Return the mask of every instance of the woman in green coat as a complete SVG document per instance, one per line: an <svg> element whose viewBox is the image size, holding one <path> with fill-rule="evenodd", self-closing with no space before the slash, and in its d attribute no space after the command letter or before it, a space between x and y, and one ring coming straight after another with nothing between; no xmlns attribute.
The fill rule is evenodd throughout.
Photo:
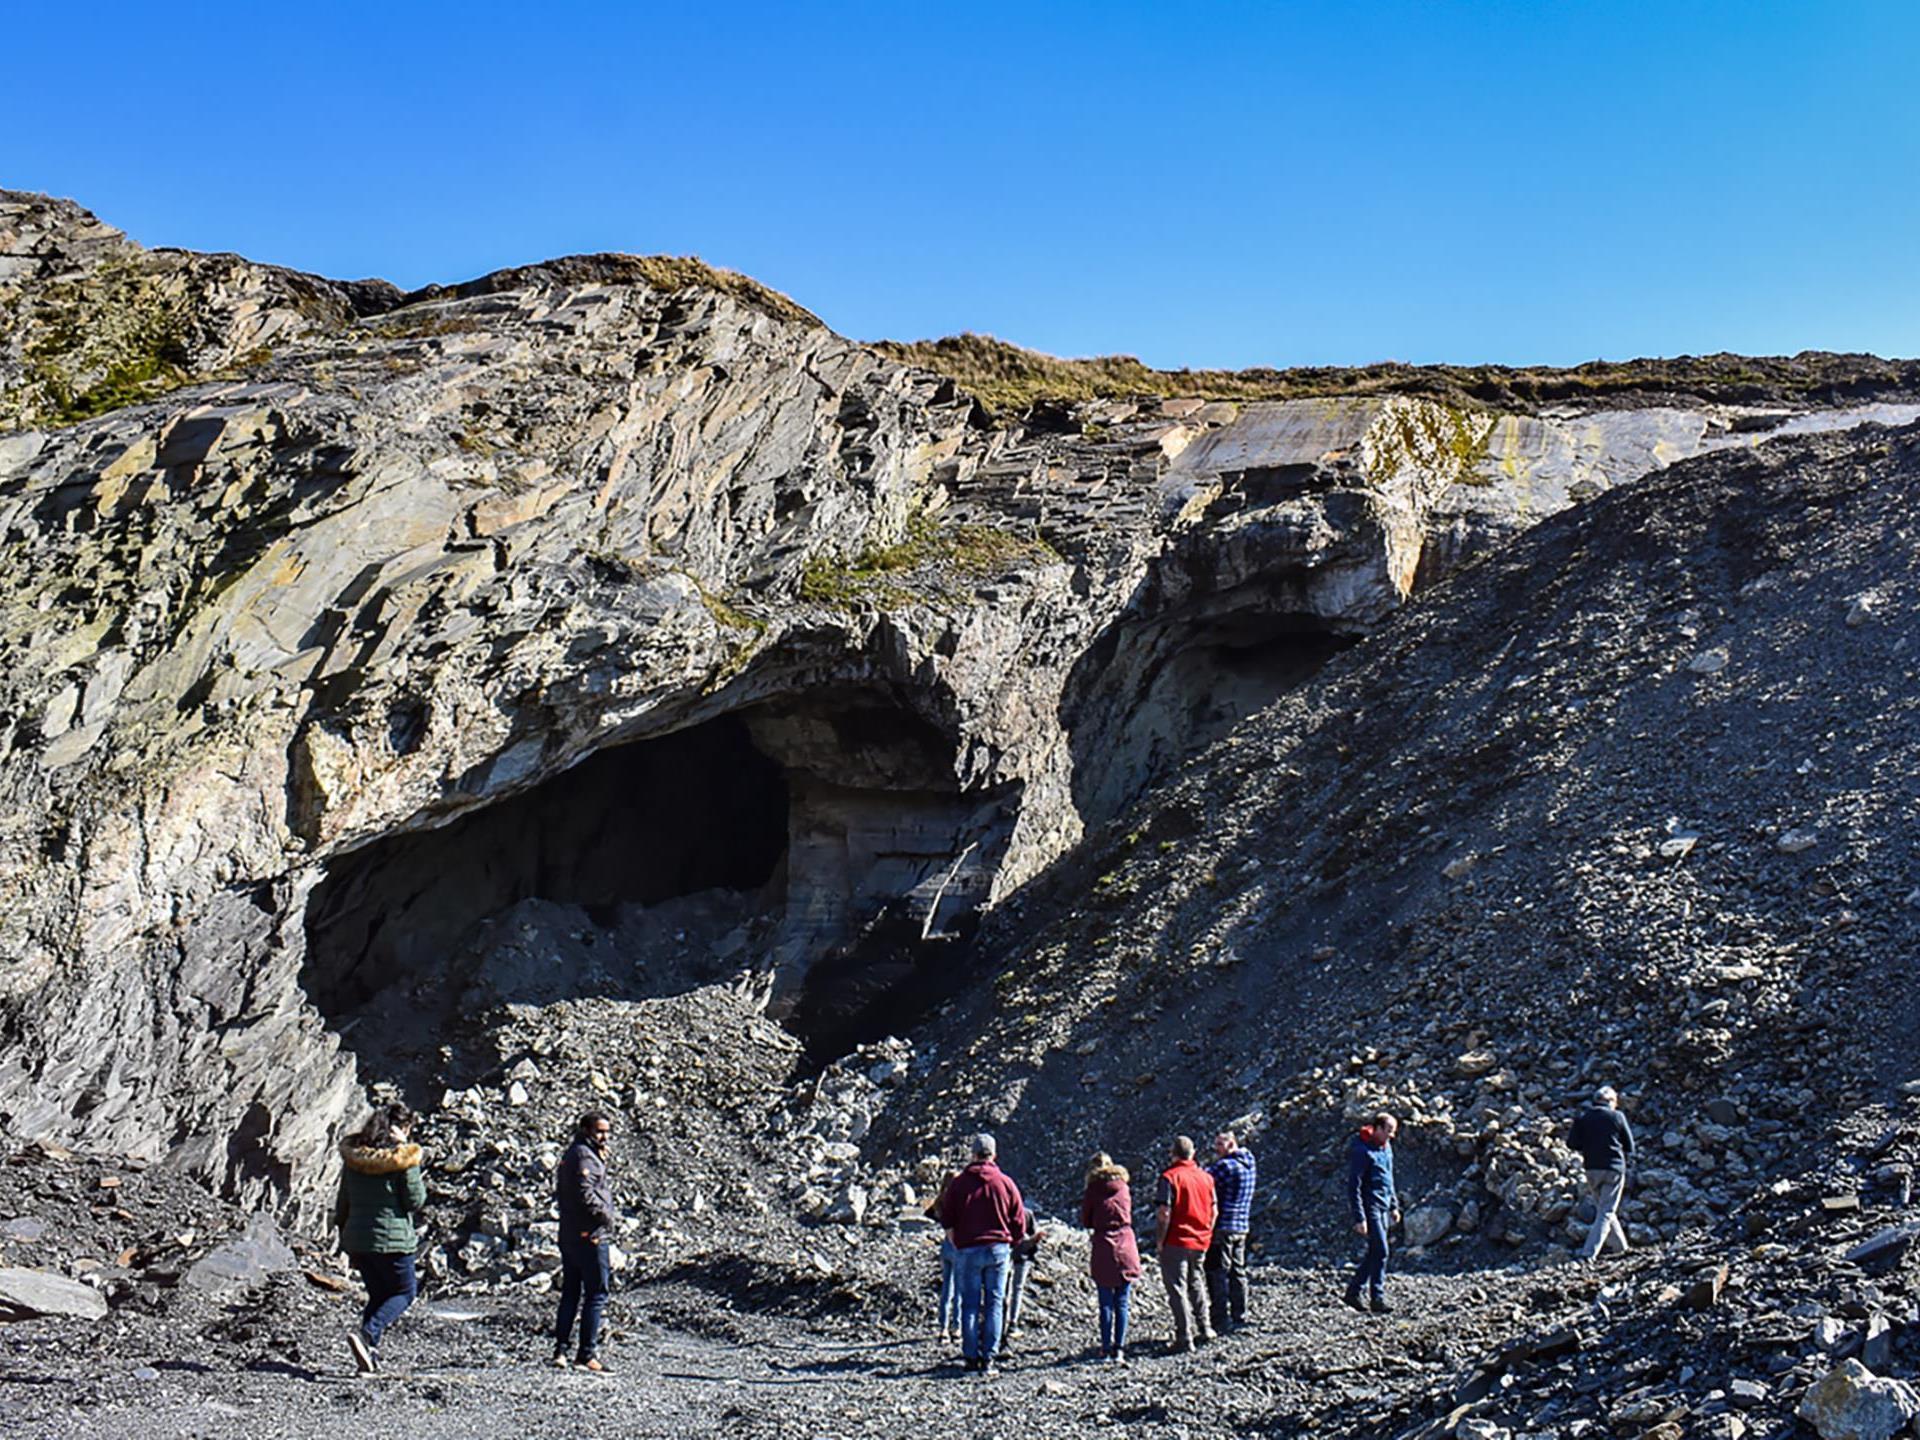
<svg viewBox="0 0 1920 1440"><path fill-rule="evenodd" d="M408 1308L418 1291L414 1260L418 1241L413 1216L426 1205L426 1193L421 1174L423 1150L408 1140L415 1118L409 1107L396 1103L378 1108L360 1131L341 1142L343 1170L334 1214L342 1245L366 1285L369 1295L358 1332L349 1336L348 1344L360 1373L377 1373L380 1339L385 1330Z"/></svg>

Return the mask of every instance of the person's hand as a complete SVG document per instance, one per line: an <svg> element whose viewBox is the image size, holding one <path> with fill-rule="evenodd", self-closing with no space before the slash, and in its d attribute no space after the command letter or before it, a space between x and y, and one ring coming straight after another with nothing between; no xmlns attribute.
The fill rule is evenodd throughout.
<svg viewBox="0 0 1920 1440"><path fill-rule="evenodd" d="M1402 1213L1397 1209L1392 1212L1391 1219L1391 1224L1398 1224L1402 1222Z"/></svg>
<svg viewBox="0 0 1920 1440"><path fill-rule="evenodd" d="M1362 1220L1354 1224L1353 1229L1354 1234L1365 1235L1369 1229L1366 1222Z"/></svg>

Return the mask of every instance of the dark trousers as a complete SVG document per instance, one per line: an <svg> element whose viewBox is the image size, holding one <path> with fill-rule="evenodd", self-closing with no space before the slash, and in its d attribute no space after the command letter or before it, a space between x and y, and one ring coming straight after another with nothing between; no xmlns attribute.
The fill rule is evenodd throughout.
<svg viewBox="0 0 1920 1440"><path fill-rule="evenodd" d="M560 1242L563 1278L555 1339L556 1348L564 1349L570 1341L577 1312L580 1323L577 1357L582 1361L595 1356L610 1284L609 1248L607 1243L562 1235Z"/></svg>
<svg viewBox="0 0 1920 1440"><path fill-rule="evenodd" d="M1384 1279L1389 1250L1387 1233L1390 1220L1390 1211L1385 1208L1368 1208L1365 1217L1367 1228L1365 1253L1348 1287L1350 1294L1357 1297L1364 1288L1375 1298L1383 1297L1384 1291Z"/></svg>
<svg viewBox="0 0 1920 1440"><path fill-rule="evenodd" d="M1216 1230L1206 1257L1205 1265L1213 1330L1221 1332L1245 1324L1249 1290L1247 1252L1248 1236L1245 1232L1229 1233Z"/></svg>
<svg viewBox="0 0 1920 1440"><path fill-rule="evenodd" d="M411 1304L418 1291L413 1252L399 1253L358 1253L350 1256L351 1262L360 1275L368 1291L368 1300L362 1310L361 1333L369 1347L377 1348L385 1331Z"/></svg>

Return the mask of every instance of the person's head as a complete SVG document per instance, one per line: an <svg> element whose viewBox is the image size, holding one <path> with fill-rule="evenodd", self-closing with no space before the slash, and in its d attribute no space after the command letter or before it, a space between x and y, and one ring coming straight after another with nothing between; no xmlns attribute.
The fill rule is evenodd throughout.
<svg viewBox="0 0 1920 1440"><path fill-rule="evenodd" d="M591 1111L582 1115L576 1125L576 1139L585 1141L598 1150L605 1150L610 1140L612 1129L610 1118L602 1112Z"/></svg>
<svg viewBox="0 0 1920 1440"><path fill-rule="evenodd" d="M1233 1131L1222 1131L1215 1136L1213 1144L1216 1156L1223 1158L1232 1154L1237 1150L1237 1138Z"/></svg>
<svg viewBox="0 0 1920 1440"><path fill-rule="evenodd" d="M1372 1117L1371 1125L1376 1135L1390 1142L1397 1132L1398 1126L1397 1119L1390 1112L1380 1111Z"/></svg>
<svg viewBox="0 0 1920 1440"><path fill-rule="evenodd" d="M1176 1161L1192 1159L1195 1153L1195 1143L1189 1136L1179 1135L1174 1138L1171 1147L1171 1154Z"/></svg>
<svg viewBox="0 0 1920 1440"><path fill-rule="evenodd" d="M381 1147L407 1142L416 1118L414 1112L403 1103L393 1102L376 1107L354 1138L357 1143L371 1147Z"/></svg>
<svg viewBox="0 0 1920 1440"><path fill-rule="evenodd" d="M997 1153L997 1143L994 1136L988 1133L983 1132L974 1136L971 1145L971 1154L975 1163L994 1160Z"/></svg>
<svg viewBox="0 0 1920 1440"><path fill-rule="evenodd" d="M1616 1090L1609 1085L1603 1085L1597 1089L1594 1095L1594 1103L1598 1106L1611 1109L1617 1108L1618 1098Z"/></svg>

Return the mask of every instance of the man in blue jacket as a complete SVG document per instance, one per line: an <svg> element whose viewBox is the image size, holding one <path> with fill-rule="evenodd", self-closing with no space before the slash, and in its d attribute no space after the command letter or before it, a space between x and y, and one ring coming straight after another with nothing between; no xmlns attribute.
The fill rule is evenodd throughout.
<svg viewBox="0 0 1920 1440"><path fill-rule="evenodd" d="M1208 1283L1212 1328L1216 1334L1225 1334L1245 1324L1249 1290L1247 1249L1256 1176L1256 1162L1252 1152L1240 1146L1233 1131L1221 1131L1214 1140L1215 1158L1206 1168L1213 1177L1218 1205L1218 1219L1204 1264Z"/></svg>
<svg viewBox="0 0 1920 1440"><path fill-rule="evenodd" d="M1384 1278L1388 1252L1388 1228L1400 1219L1393 1170L1392 1140L1397 1130L1397 1120L1390 1113L1380 1112L1354 1136L1348 1148L1347 1195L1354 1232L1366 1238L1366 1251L1345 1293L1345 1304L1357 1310L1369 1308L1376 1314L1390 1311L1384 1295ZM1369 1305L1362 1306L1362 1290L1369 1292Z"/></svg>

